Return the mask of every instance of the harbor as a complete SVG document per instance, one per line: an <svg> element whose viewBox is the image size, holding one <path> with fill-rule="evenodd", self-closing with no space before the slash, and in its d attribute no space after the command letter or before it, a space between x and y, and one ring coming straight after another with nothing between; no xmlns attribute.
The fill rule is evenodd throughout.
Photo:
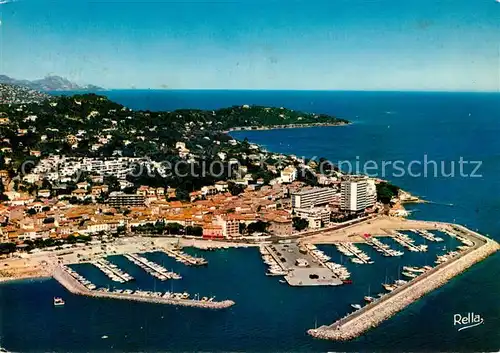
<svg viewBox="0 0 500 353"><path fill-rule="evenodd" d="M152 303L203 308L212 309L222 309L230 307L236 304L231 300L215 301L213 297L204 297L200 298L198 295L193 298L187 293L159 292L136 290L120 290L110 291L106 288L95 289L95 285L85 285L85 279L77 274L66 266L62 265L55 268L53 273L53 277L70 292L74 294L92 297ZM79 277L84 279L81 281L78 280Z"/></svg>
<svg viewBox="0 0 500 353"><path fill-rule="evenodd" d="M499 250L499 243L461 226L441 223L439 230L445 229L450 232L450 228L454 229L453 233L457 238L462 239L465 246L462 250L448 253L445 261L432 268L427 267L423 272L419 269L407 267L405 272L413 274L409 280L389 289L390 293L386 294L336 321L335 323L308 330L308 334L316 338L341 341L354 339L370 329L377 326L381 323L431 291L441 286L473 265Z"/></svg>

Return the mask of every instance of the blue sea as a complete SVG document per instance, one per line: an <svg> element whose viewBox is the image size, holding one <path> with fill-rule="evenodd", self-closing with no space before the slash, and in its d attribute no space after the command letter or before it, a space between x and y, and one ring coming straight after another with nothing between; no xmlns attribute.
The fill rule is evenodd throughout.
<svg viewBox="0 0 500 353"><path fill-rule="evenodd" d="M119 255L108 259L135 276L138 281L119 287L182 291L236 301L236 305L228 310L213 311L96 299L71 295L54 280L19 281L0 285L0 345L14 351L35 352L139 351L145 352L215 351L283 352L338 351L498 351L500 347L500 306L498 302L500 291L500 254L490 257L356 340L349 342L331 342L312 339L305 331L313 326L331 323L351 310L350 303L362 303L363 296L382 292L381 282L397 279L401 266L432 264L435 256L457 246L456 242L445 234L438 234L445 239L444 244L429 243L429 253L417 254L407 252L400 258L384 258L367 246L362 246L376 262L372 265L357 265L347 261L331 245L322 247L335 261L344 263L352 273L354 285L328 288L293 288L279 283L278 278L265 276L266 269L256 249L237 249L198 253L209 260L207 268L190 268L177 263L162 253L149 253L147 257L183 275L180 281L158 282ZM232 105L253 104L283 107L310 112L331 114L353 121L350 126L234 132L234 138L246 138L273 151L307 157L324 157L334 162L347 161L364 163L370 160L380 165L384 161L435 161L439 165L444 161L448 175L453 161L458 169L458 161L482 162L476 177L432 175L416 177L409 174L399 177L389 171L385 178L433 203L410 206L411 218L458 222L500 241L500 94L484 93L352 92L275 91L115 91L100 92L133 109L170 110L181 108L212 109ZM484 319L483 325L459 332L453 325L453 314L479 313ZM101 287L114 285L92 265L81 264L73 267ZM66 301L64 308L53 308L53 296L62 296ZM415 162L410 170L415 174L424 170ZM393 240L383 239L394 248L401 249ZM471 174L473 167L464 167L464 174ZM408 233L418 242L424 242L419 236Z"/></svg>

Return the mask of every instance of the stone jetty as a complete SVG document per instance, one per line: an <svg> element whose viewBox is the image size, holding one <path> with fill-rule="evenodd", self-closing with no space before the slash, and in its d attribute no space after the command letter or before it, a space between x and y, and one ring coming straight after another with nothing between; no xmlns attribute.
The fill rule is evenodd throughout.
<svg viewBox="0 0 500 353"><path fill-rule="evenodd" d="M477 233L471 231L461 226L453 225L448 225L458 229L474 242L474 246L451 260L436 267L379 299L337 321L331 325L308 330L308 334L316 338L341 341L351 340L359 336L369 329L377 326L423 296L446 283L453 278L497 251L499 247L498 243Z"/></svg>
<svg viewBox="0 0 500 353"><path fill-rule="evenodd" d="M162 304L195 307L210 309L224 309L232 306L236 303L230 300L218 301L207 301L192 299L169 298L158 296L141 296L141 295L99 291L87 289L84 285L79 282L62 268L59 266L53 270L53 278L55 279L69 291L74 294L92 297L114 299L153 303L158 304Z"/></svg>

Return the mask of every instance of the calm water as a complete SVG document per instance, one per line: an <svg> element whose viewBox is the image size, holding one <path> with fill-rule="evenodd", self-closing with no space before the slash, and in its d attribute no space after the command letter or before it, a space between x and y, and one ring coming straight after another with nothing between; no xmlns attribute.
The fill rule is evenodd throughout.
<svg viewBox="0 0 500 353"><path fill-rule="evenodd" d="M443 243L431 245L426 255L406 252L402 258L384 258L367 246L362 246L376 262L372 265L356 265L347 261L331 246L322 247L335 261L344 262L353 275L354 285L335 288L292 288L278 282L278 278L265 277L266 268L255 248L199 253L209 260L207 268L190 268L177 263L162 253L152 253L145 256L182 274L182 281L158 282L121 256L109 259L136 277L137 281L120 287L180 291L233 299L237 304L229 310L214 311L92 299L70 295L56 281L24 281L0 285L0 344L14 351L260 351L264 352L287 351L491 351L500 349L500 308L498 304L500 261L499 255L491 257L357 340L346 343L325 342L311 339L304 333L308 328L332 322L349 311L351 303L361 303L363 295L380 293L385 278L396 279L401 265L421 265L432 262L436 254L444 252ZM425 154L437 161L479 160L483 162L480 170L481 178L441 178L387 177L399 185L436 203L412 207L414 218L456 221L500 240L500 196L500 143L497 138L500 134L500 94L301 92L235 91L111 91L105 93L112 99L136 109L216 108L236 104L255 104L281 106L308 111L334 114L352 120L355 124L344 127L298 129L233 133L238 138L246 137L270 150L310 157L323 156L333 160L386 160L423 160ZM458 332L453 326L453 314L471 312L484 316L485 325ZM75 269L102 287L115 285L91 265L76 265ZM58 295L65 297L65 308L52 307L52 297ZM448 249L458 245L447 236L441 234ZM398 243L385 239L394 249L400 249ZM411 235L418 243L423 241L418 235Z"/></svg>

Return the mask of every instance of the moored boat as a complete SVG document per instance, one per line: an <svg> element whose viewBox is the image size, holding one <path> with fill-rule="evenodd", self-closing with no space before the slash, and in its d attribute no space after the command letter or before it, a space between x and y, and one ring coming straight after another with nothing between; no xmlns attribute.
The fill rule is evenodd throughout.
<svg viewBox="0 0 500 353"><path fill-rule="evenodd" d="M65 303L63 299L59 297L54 297L53 300L53 305L57 307L60 306L64 306Z"/></svg>
<svg viewBox="0 0 500 353"><path fill-rule="evenodd" d="M374 301L376 299L373 297L369 296L365 296L364 299L365 301L369 302L369 303Z"/></svg>

